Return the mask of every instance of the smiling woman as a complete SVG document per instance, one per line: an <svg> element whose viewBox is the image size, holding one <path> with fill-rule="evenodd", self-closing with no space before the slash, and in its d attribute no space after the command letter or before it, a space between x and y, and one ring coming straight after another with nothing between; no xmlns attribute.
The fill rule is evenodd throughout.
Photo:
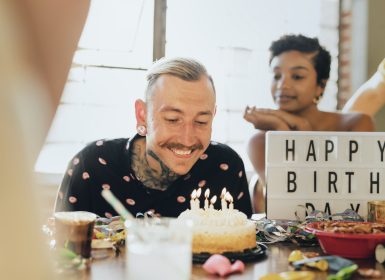
<svg viewBox="0 0 385 280"><path fill-rule="evenodd" d="M269 109L246 108L244 118L259 130L250 140L248 150L250 159L260 178L260 183L264 186L265 178L265 132L271 130L329 131L373 131L373 123L369 116L359 113L349 113L345 114L321 111L317 106L324 92L329 75L331 61L329 52L319 44L318 39L306 37L302 35L285 35L272 43L270 50L271 54L270 65L273 75L271 83L271 93L278 108L277 110ZM264 211L263 197L259 201L260 211Z"/></svg>

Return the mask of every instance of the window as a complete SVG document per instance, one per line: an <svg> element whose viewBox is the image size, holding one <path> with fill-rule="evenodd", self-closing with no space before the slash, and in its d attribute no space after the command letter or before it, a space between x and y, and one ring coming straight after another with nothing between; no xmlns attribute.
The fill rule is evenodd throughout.
<svg viewBox="0 0 385 280"><path fill-rule="evenodd" d="M92 0L88 18L80 40L78 49L74 56L73 63L61 101L45 144L41 152L35 168L37 172L48 173L63 173L71 157L89 142L98 139L105 138L126 137L133 134L135 130L135 115L133 109L133 104L136 99L144 96L144 77L146 68L152 63L153 17L154 1L98 0Z"/></svg>
<svg viewBox="0 0 385 280"><path fill-rule="evenodd" d="M254 131L251 125L243 120L242 116L245 105L255 105L259 107L273 107L269 88L270 78L268 63L268 48L271 42L286 33L299 33L318 38L331 51L333 58L332 73L321 108L331 110L336 109L338 37L338 1L278 0L246 0L242 1L230 0L167 0L166 40L165 51L167 56L185 56L197 58L206 65L214 80L218 94L217 99L218 112L214 122L213 139L229 144L244 158L247 170L252 170L246 152L246 142ZM93 0L89 16L74 62L62 100L47 140L36 166L37 171L63 173L70 158L88 142L100 138L128 137L135 134L134 100L143 96L144 88L144 71L152 62L154 0L131 1L121 0Z"/></svg>

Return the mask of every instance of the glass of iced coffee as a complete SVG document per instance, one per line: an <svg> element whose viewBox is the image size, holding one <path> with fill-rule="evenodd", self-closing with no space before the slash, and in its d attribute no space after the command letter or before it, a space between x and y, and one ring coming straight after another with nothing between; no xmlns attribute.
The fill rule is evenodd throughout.
<svg viewBox="0 0 385 280"><path fill-rule="evenodd" d="M91 243L93 234L93 230L95 222L97 216L92 213L84 211L72 211L68 212L58 212L54 213L55 223L55 234L56 248L65 248L70 250L88 260L91 256Z"/></svg>

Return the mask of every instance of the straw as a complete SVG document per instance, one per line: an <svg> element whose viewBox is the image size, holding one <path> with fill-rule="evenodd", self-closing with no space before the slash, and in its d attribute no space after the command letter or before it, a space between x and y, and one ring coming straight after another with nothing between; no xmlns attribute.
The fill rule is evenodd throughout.
<svg viewBox="0 0 385 280"><path fill-rule="evenodd" d="M124 220L134 220L134 217L123 205L113 194L110 190L106 189L104 189L101 193L102 195L105 199L115 210Z"/></svg>

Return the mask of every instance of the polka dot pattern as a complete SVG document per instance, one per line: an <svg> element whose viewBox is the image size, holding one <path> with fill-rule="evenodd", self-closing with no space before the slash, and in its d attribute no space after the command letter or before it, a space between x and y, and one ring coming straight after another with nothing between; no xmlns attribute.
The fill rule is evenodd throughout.
<svg viewBox="0 0 385 280"><path fill-rule="evenodd" d="M104 140L100 140L96 142L96 146L102 146L104 142L102 141Z"/></svg>
<svg viewBox="0 0 385 280"><path fill-rule="evenodd" d="M202 154L200 157L201 160L206 160L208 157L208 155L206 154Z"/></svg>
<svg viewBox="0 0 385 280"><path fill-rule="evenodd" d="M199 187L201 188L205 186L206 184L206 180L201 180L198 184Z"/></svg>
<svg viewBox="0 0 385 280"><path fill-rule="evenodd" d="M83 172L82 175L82 179L85 180L89 179L90 177L89 173L87 172Z"/></svg>
<svg viewBox="0 0 385 280"><path fill-rule="evenodd" d="M130 182L130 177L128 176L123 176L123 180L127 182Z"/></svg>
<svg viewBox="0 0 385 280"><path fill-rule="evenodd" d="M244 196L244 192L240 192L238 196L237 195L237 200L239 200Z"/></svg>
<svg viewBox="0 0 385 280"><path fill-rule="evenodd" d="M111 186L108 184L103 184L102 187L104 190L110 190Z"/></svg>
<svg viewBox="0 0 385 280"><path fill-rule="evenodd" d="M100 164L105 165L107 165L106 159L105 161L104 159L99 157L98 160L100 163Z"/></svg>
<svg viewBox="0 0 385 280"><path fill-rule="evenodd" d="M105 217L108 218L112 218L113 216L111 213L107 212L105 212Z"/></svg>
<svg viewBox="0 0 385 280"><path fill-rule="evenodd" d="M129 198L127 200L126 198L126 203L131 206L134 206L136 203L133 199Z"/></svg>
<svg viewBox="0 0 385 280"><path fill-rule="evenodd" d="M178 196L177 198L177 202L182 203L184 203L186 200L187 199L183 196Z"/></svg>
<svg viewBox="0 0 385 280"><path fill-rule="evenodd" d="M169 188L162 193L157 190L153 190L143 185L131 167L133 148L128 139L116 139L100 140L89 145L70 161L70 168L66 172L58 194L55 211L73 211L86 210L97 214L102 217L111 217L117 214L101 195L101 190L106 189L114 190L115 196L126 205L127 209L135 216L139 213L143 213L148 208L157 216L167 216L176 217L183 211L189 208L190 196L193 190L202 191L199 199L201 208L204 204L204 193L206 189L210 189L209 199L216 195L218 199L224 186L237 201L236 208L250 216L251 212L251 205L249 199L248 187L245 179L244 165L235 153L222 144L213 141L200 157L196 163L189 172L170 184ZM217 199L216 209L220 208L220 201ZM91 196L96 201L89 201ZM136 136L132 142L140 137Z"/></svg>
<svg viewBox="0 0 385 280"><path fill-rule="evenodd" d="M224 171L227 171L229 169L229 165L225 163L221 163L223 164L220 164L220 169Z"/></svg>

